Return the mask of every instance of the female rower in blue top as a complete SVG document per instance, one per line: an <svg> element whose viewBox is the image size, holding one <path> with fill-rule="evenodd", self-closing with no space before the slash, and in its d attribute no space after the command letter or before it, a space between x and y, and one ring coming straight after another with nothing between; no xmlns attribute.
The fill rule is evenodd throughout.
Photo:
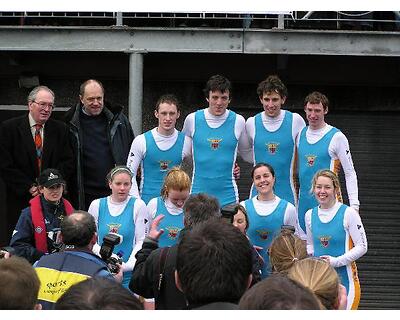
<svg viewBox="0 0 400 320"><path fill-rule="evenodd" d="M124 166L117 166L109 172L107 179L111 192L110 196L94 200L91 204L88 211L95 219L98 230L98 239L93 251L98 254L105 235L109 233L115 233L123 236L123 242L115 246L113 253L116 254L119 252L123 253L122 257L123 279L122 285L128 288L129 283L134 265L136 261L135 255L138 250L140 250L148 227L148 220L149 220L147 208L143 200L129 196L129 191L131 187L132 174L128 167Z"/></svg>
<svg viewBox="0 0 400 320"><path fill-rule="evenodd" d="M330 170L320 170L314 176L312 182L312 191L319 204L318 206L306 212L305 219L307 238L307 249L308 253L326 260L335 268L341 279L341 283L347 288L347 309L357 309L359 304L361 292L355 261L367 252L367 240L365 231L359 213L352 208L342 203L337 200L337 194L340 189L340 185L339 180L336 174Z"/></svg>
<svg viewBox="0 0 400 320"><path fill-rule="evenodd" d="M264 260L264 265L262 271L262 278L267 277L271 273L268 253L268 249L273 239L279 234L282 225L290 225L294 227L298 230L297 214L294 206L285 200L280 198L274 194L275 174L274 170L271 165L264 163L258 163L253 168L251 175L258 194L252 198L240 203L245 207L247 212L249 221L249 227L247 233L253 245L261 247L260 253Z"/></svg>
<svg viewBox="0 0 400 320"><path fill-rule="evenodd" d="M148 210L151 221L157 216L162 214L164 217L159 225L163 232L159 240L159 247L171 246L177 243L181 229L184 227L183 218L183 206L190 193L191 181L187 173L178 167L174 167L166 174L161 191L161 196L156 198L151 199L147 205Z"/></svg>

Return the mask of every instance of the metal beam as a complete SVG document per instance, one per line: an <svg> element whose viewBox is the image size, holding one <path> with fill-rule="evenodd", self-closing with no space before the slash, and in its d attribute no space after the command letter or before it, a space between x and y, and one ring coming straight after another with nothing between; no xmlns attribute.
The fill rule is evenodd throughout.
<svg viewBox="0 0 400 320"><path fill-rule="evenodd" d="M129 119L133 129L135 136L136 136L142 133L142 118L143 86L143 53L130 53L129 66Z"/></svg>
<svg viewBox="0 0 400 320"><path fill-rule="evenodd" d="M159 52L178 53L182 52L193 53L238 53L261 54L288 54L327 55L380 56L400 56L400 33L396 32L329 31L315 30L286 30L270 29L266 30L238 29L199 29L177 28L173 29L157 28L110 28L106 27L88 28L64 27L0 27L0 51L48 51L77 52L81 51L98 52Z"/></svg>
<svg viewBox="0 0 400 320"><path fill-rule="evenodd" d="M400 33L396 32L368 32L356 31L352 32L344 31L305 31L289 30L270 30L267 32L256 30L244 33L244 53L259 54L278 54L301 55L337 55L360 56L400 56Z"/></svg>

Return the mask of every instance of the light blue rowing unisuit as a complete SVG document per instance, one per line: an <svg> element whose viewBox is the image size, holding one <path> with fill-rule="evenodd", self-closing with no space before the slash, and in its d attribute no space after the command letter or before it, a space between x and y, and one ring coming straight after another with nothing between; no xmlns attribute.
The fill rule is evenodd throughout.
<svg viewBox="0 0 400 320"><path fill-rule="evenodd" d="M346 251L346 232L343 225L344 216L347 206L342 204L331 221L325 223L320 220L318 216L318 207L312 208L311 219L311 232L313 236L314 256L319 257L323 255L328 255L334 257L342 256ZM349 285L348 268L352 269L350 263L349 265L336 268L335 269L338 273L341 279L341 283L346 287L348 294L349 290Z"/></svg>
<svg viewBox="0 0 400 320"><path fill-rule="evenodd" d="M299 182L300 186L299 195L298 218L300 227L306 234L305 219L305 213L310 209L318 205L318 203L313 195L310 191L313 177L317 171L324 169L331 169L331 157L329 154L329 145L335 133L340 131L334 127L323 136L320 140L313 144L308 143L306 136L306 132L309 127L307 126L301 130L298 150L299 168Z"/></svg>
<svg viewBox="0 0 400 320"><path fill-rule="evenodd" d="M160 222L159 229L164 229L164 232L159 239L159 247L163 247L172 246L176 244L179 237L179 232L184 228L183 219L183 211L177 215L170 214L165 205L164 201L161 197L157 197L157 204L156 213L155 217L163 213L164 217Z"/></svg>
<svg viewBox="0 0 400 320"><path fill-rule="evenodd" d="M238 200L238 192L236 183L233 177L233 172L236 149L238 141L235 135L235 131L236 113L229 111L229 115L223 124L217 128L213 128L209 127L205 119L204 110L200 110L195 113L195 130L193 138L193 158L194 166L193 171L192 188L191 193L194 194L203 192L216 197L219 201L221 206L237 202Z"/></svg>
<svg viewBox="0 0 400 320"><path fill-rule="evenodd" d="M282 198L273 212L266 216L263 216L257 213L253 203L253 199L249 199L245 201L245 208L246 208L249 220L249 229L247 230L247 234L250 239L252 244L263 248L261 255L265 261L262 270L262 278L266 278L271 272L268 250L274 238L279 234L282 225L284 225L284 218L288 202Z"/></svg>
<svg viewBox="0 0 400 320"><path fill-rule="evenodd" d="M119 251L123 251L122 262L127 262L132 252L135 233L135 226L133 220L133 211L136 198L130 198L121 214L115 217L110 214L107 203L107 197L100 199L98 219L98 244L102 245L104 236L111 232L112 233L117 233L123 236L123 242L114 247L113 253L117 254ZM129 287L129 282L132 274L131 270L130 272L124 272L122 285L127 288Z"/></svg>
<svg viewBox="0 0 400 320"><path fill-rule="evenodd" d="M257 114L255 117L254 155L255 161L254 165L261 162L268 163L274 168L276 179L274 187L274 193L282 199L284 199L293 204L295 204L294 197L294 191L291 185L291 166L294 155L294 143L292 133L293 114L289 111L285 111L285 116L279 129L273 132L266 129L262 121L262 113ZM256 188L252 187L252 198L257 194Z"/></svg>
<svg viewBox="0 0 400 320"><path fill-rule="evenodd" d="M163 151L157 145L151 132L152 131L146 131L144 135L146 143L146 154L142 162L143 166L143 184L141 192L141 199L147 204L151 199L159 196L165 175L172 167L181 165L182 159L182 155L185 136L183 133L179 132L175 144L170 148Z"/></svg>

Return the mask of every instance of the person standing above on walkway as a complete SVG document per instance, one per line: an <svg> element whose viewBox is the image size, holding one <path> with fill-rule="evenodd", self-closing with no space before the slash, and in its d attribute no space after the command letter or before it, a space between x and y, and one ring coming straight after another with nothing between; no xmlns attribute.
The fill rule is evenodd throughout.
<svg viewBox="0 0 400 320"><path fill-rule="evenodd" d="M257 190L257 196L239 203L244 206L247 212L249 221L249 228L247 232L252 244L262 248L259 252L265 261L262 269L262 278L267 277L271 272L268 251L272 241L280 232L282 225L290 225L297 231L298 226L296 211L295 207L290 203L274 194L275 176L274 169L268 164L264 163L260 163L253 167L251 175L255 186Z"/></svg>
<svg viewBox="0 0 400 320"><path fill-rule="evenodd" d="M185 119L182 132L193 139L193 146L192 150L193 158L192 194L203 192L215 196L219 200L221 207L228 204L237 203L239 199L237 186L234 175L234 171L237 152L243 157L249 152L249 145L245 130L245 120L242 116L232 111L227 109L231 100L232 89L230 81L226 77L219 75L214 75L207 82L204 91L208 107L189 114Z"/></svg>
<svg viewBox="0 0 400 320"><path fill-rule="evenodd" d="M36 180L42 171L47 168L55 168L60 170L66 180L73 172L73 159L68 137L68 130L64 123L50 118L54 107L55 96L53 91L45 86L37 86L30 92L27 99L29 112L24 115L4 121L0 126L0 153L2 158L0 162L1 176L5 183L7 192L7 215L1 218L1 223L7 225L7 234L1 235L3 242L8 243L22 209L28 207L31 199L39 194L39 190Z"/></svg>
<svg viewBox="0 0 400 320"><path fill-rule="evenodd" d="M147 206L151 221L157 216L164 215L164 217L158 227L163 230L158 243L159 247L171 246L177 243L181 231L184 227L183 207L189 195L191 183L190 178L185 171L177 167L174 167L166 174L161 191L161 196L151 199Z"/></svg>
<svg viewBox="0 0 400 320"><path fill-rule="evenodd" d="M42 171L38 179L38 186L39 194L30 200L29 206L23 209L16 225L9 245L15 250L15 255L23 257L31 263L35 262L43 255L59 250L61 246L57 246L57 231L60 227L61 222L65 217L73 212L73 207L67 200L63 198L63 193L66 187L65 181L58 170L49 168Z"/></svg>
<svg viewBox="0 0 400 320"><path fill-rule="evenodd" d="M346 185L350 206L357 211L359 210L358 188L357 177L354 167L347 138L340 130L330 125L325 122L325 116L328 112L329 102L327 97L323 94L319 92L314 92L305 97L304 108L308 123L307 127L303 128L297 139L298 157L298 169L300 189L299 188L298 217L300 226L302 230L300 236L305 240L305 227L304 216L306 211L316 206L317 202L310 191L312 186L311 181L313 176L318 170L329 169L338 174L341 166L345 175ZM343 202L342 194L339 187L336 193L339 201Z"/></svg>
<svg viewBox="0 0 400 320"><path fill-rule="evenodd" d="M114 247L114 255L121 251L123 261L122 265L123 275L123 280L122 285L128 288L128 286L136 260L135 255L137 251L141 249L149 219L147 208L144 202L140 199L129 196L129 191L131 187L132 172L125 166L117 166L108 173L107 178L111 195L107 197L96 199L91 203L88 212L94 217L98 232L97 243L92 251L99 255L101 245L105 236L110 233L118 234L123 236L122 242Z"/></svg>
<svg viewBox="0 0 400 320"><path fill-rule="evenodd" d="M128 155L130 146L134 137L133 131L128 119L123 113L123 107L107 103L104 99L104 88L100 81L91 79L84 82L80 87L79 103L68 111L64 117L69 127L69 134L74 154L76 169L76 173L74 181L70 184L71 190L75 190L74 205L80 209L87 210L91 202L95 199L109 195L109 188L104 179L108 172L116 165L125 165Z"/></svg>
<svg viewBox="0 0 400 320"><path fill-rule="evenodd" d="M314 176L312 180L312 187L313 193L318 203L318 206L308 210L305 216L305 221L307 236L307 250L309 254L326 260L331 266L335 268L340 277L342 284L346 287L347 293L347 309L357 309L359 304L361 292L355 261L364 255L368 249L367 239L364 227L359 214L356 210L343 204L337 200L337 195L340 190L339 180L336 174L330 170L320 170Z"/></svg>
<svg viewBox="0 0 400 320"><path fill-rule="evenodd" d="M130 194L136 197L140 197L146 204L152 199L158 197L160 193L165 175L172 167L181 165L183 159L191 155L192 142L190 138L186 136L175 128L176 122L180 115L180 107L178 99L174 95L168 94L160 97L157 102L154 114L158 121L158 126L136 137L132 143L127 161L127 165L133 174L132 185ZM137 184L136 177L139 166L141 171L141 175L140 192Z"/></svg>
<svg viewBox="0 0 400 320"><path fill-rule="evenodd" d="M295 205L295 200L296 191L294 183L295 149L297 135L305 126L305 122L299 114L281 109L285 102L288 95L287 89L283 82L275 75L269 76L258 85L257 93L264 110L253 117L248 118L246 122L246 130L248 138L252 148L252 161L253 165L262 162L270 164L274 169L276 173L275 193L281 198ZM253 184L251 193L251 197L255 196L257 192Z"/></svg>

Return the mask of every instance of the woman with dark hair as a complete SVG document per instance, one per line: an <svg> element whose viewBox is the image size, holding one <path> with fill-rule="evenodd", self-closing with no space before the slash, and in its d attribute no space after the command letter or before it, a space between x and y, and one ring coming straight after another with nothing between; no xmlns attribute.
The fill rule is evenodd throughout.
<svg viewBox="0 0 400 320"><path fill-rule="evenodd" d="M237 228L244 234L247 236L247 231L249 227L249 223L248 216L246 209L240 204L236 204L233 209L234 214L232 218L232 224ZM262 248L255 246L252 245L252 260L253 264L252 269L252 276L253 276L251 285L253 285L261 280L261 271L263 267L264 263L262 256L258 253L257 249L262 249Z"/></svg>
<svg viewBox="0 0 400 320"><path fill-rule="evenodd" d="M260 253L264 260L264 265L262 271L262 278L268 277L270 271L268 249L274 237L279 233L282 225L292 225L297 231L297 216L295 207L290 203L280 198L274 194L275 174L274 170L271 165L264 163L258 163L252 170L252 175L253 183L257 190L257 196L240 203L247 210L249 226L247 233L252 243L257 246L261 247Z"/></svg>
<svg viewBox="0 0 400 320"><path fill-rule="evenodd" d="M73 211L73 207L63 196L66 186L65 181L58 170L49 168L42 171L37 180L38 186L39 194L30 200L30 206L22 210L9 245L15 250L15 254L25 258L32 264L42 256L57 250L57 230L59 230L62 219Z"/></svg>

